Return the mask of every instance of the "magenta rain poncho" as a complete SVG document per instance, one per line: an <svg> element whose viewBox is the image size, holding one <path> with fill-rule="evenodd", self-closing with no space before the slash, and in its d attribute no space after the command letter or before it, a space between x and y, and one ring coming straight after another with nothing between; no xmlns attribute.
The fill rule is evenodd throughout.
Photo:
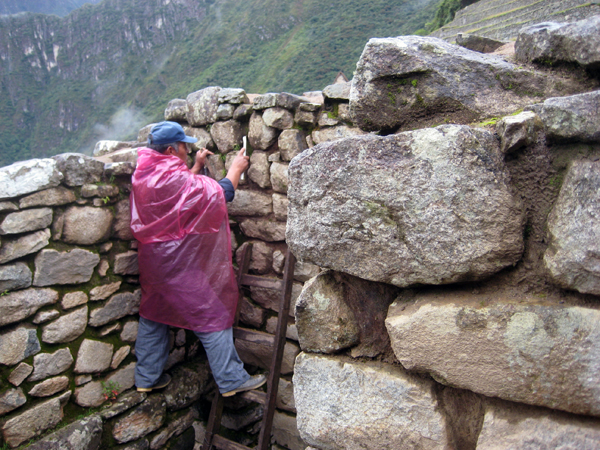
<svg viewBox="0 0 600 450"><path fill-rule="evenodd" d="M165 155L147 148L138 150L137 168L133 176L133 184L131 196L131 227L134 237L139 241L138 256L142 294L139 314L144 318L169 325L201 332L221 331L232 326L238 297L237 285L232 266L230 233L227 210L223 190L216 181L204 176L192 174L183 161L176 157Z"/></svg>

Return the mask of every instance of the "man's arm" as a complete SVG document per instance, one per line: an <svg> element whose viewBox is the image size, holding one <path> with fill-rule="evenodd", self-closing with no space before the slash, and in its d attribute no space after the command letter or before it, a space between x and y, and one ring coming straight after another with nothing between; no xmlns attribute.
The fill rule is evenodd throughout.
<svg viewBox="0 0 600 450"><path fill-rule="evenodd" d="M234 189L238 189L237 188L241 174L248 168L249 164L249 157L244 154L246 149L242 148L238 153L234 159L231 165L227 174L226 178L230 180L234 188Z"/></svg>

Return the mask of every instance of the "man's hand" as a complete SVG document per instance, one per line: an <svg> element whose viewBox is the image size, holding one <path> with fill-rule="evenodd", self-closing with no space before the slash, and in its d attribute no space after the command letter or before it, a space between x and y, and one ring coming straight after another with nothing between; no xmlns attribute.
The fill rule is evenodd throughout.
<svg viewBox="0 0 600 450"><path fill-rule="evenodd" d="M244 146L238 153L234 159L229 169L226 177L231 181L235 189L237 188L241 174L248 168L249 164L249 157L244 154L246 150Z"/></svg>
<svg viewBox="0 0 600 450"><path fill-rule="evenodd" d="M208 155L213 155L214 153L205 148L202 148L202 150L197 152L195 158L195 162L193 166L190 170L193 174L197 174L201 171L205 164L206 159Z"/></svg>

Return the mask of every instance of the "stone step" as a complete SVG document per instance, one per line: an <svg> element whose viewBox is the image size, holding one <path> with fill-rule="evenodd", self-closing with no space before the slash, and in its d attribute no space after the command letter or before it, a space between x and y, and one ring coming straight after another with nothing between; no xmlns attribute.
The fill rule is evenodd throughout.
<svg viewBox="0 0 600 450"><path fill-rule="evenodd" d="M514 40L522 27L546 21L577 21L600 13L600 3L583 0L514 0L507 2L503 2L496 0L482 0L457 12L455 19L450 23L430 34L454 43L457 33L469 33L500 40Z"/></svg>

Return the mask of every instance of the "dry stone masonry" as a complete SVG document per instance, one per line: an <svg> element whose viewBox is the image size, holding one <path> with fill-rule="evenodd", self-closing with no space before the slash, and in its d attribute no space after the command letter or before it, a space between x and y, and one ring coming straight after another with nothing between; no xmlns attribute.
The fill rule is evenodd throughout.
<svg viewBox="0 0 600 450"><path fill-rule="evenodd" d="M281 278L288 244L298 258L275 417L272 444L273 450L412 449L472 449L600 447L600 124L597 44L590 42L599 23L597 17L582 23L536 25L520 34L514 58L482 53L497 45L465 37L462 48L438 39L415 36L373 39L367 43L352 82L341 82L302 96L286 93L250 94L239 88L206 87L167 104L164 119L180 122L199 142L191 146L194 153L205 146L215 153L207 159L206 174L219 181L247 135L251 164L229 209L234 262L249 243L253 244L250 272ZM136 142L100 141L91 157L74 152L0 167L0 444L9 448L128 449L200 449L210 399L215 386L199 342L189 330L172 329L167 369L174 381L164 390L147 394L134 391L135 346L141 292L138 279L137 245L130 232L129 192L139 147L145 144L152 123L140 130ZM243 324L272 334L275 330L279 297L269 290L254 288L243 293L240 315ZM226 402L222 423L246 446L256 441L262 409L233 396ZM272 351L260 344L238 343L239 354L253 371L268 368Z"/></svg>

